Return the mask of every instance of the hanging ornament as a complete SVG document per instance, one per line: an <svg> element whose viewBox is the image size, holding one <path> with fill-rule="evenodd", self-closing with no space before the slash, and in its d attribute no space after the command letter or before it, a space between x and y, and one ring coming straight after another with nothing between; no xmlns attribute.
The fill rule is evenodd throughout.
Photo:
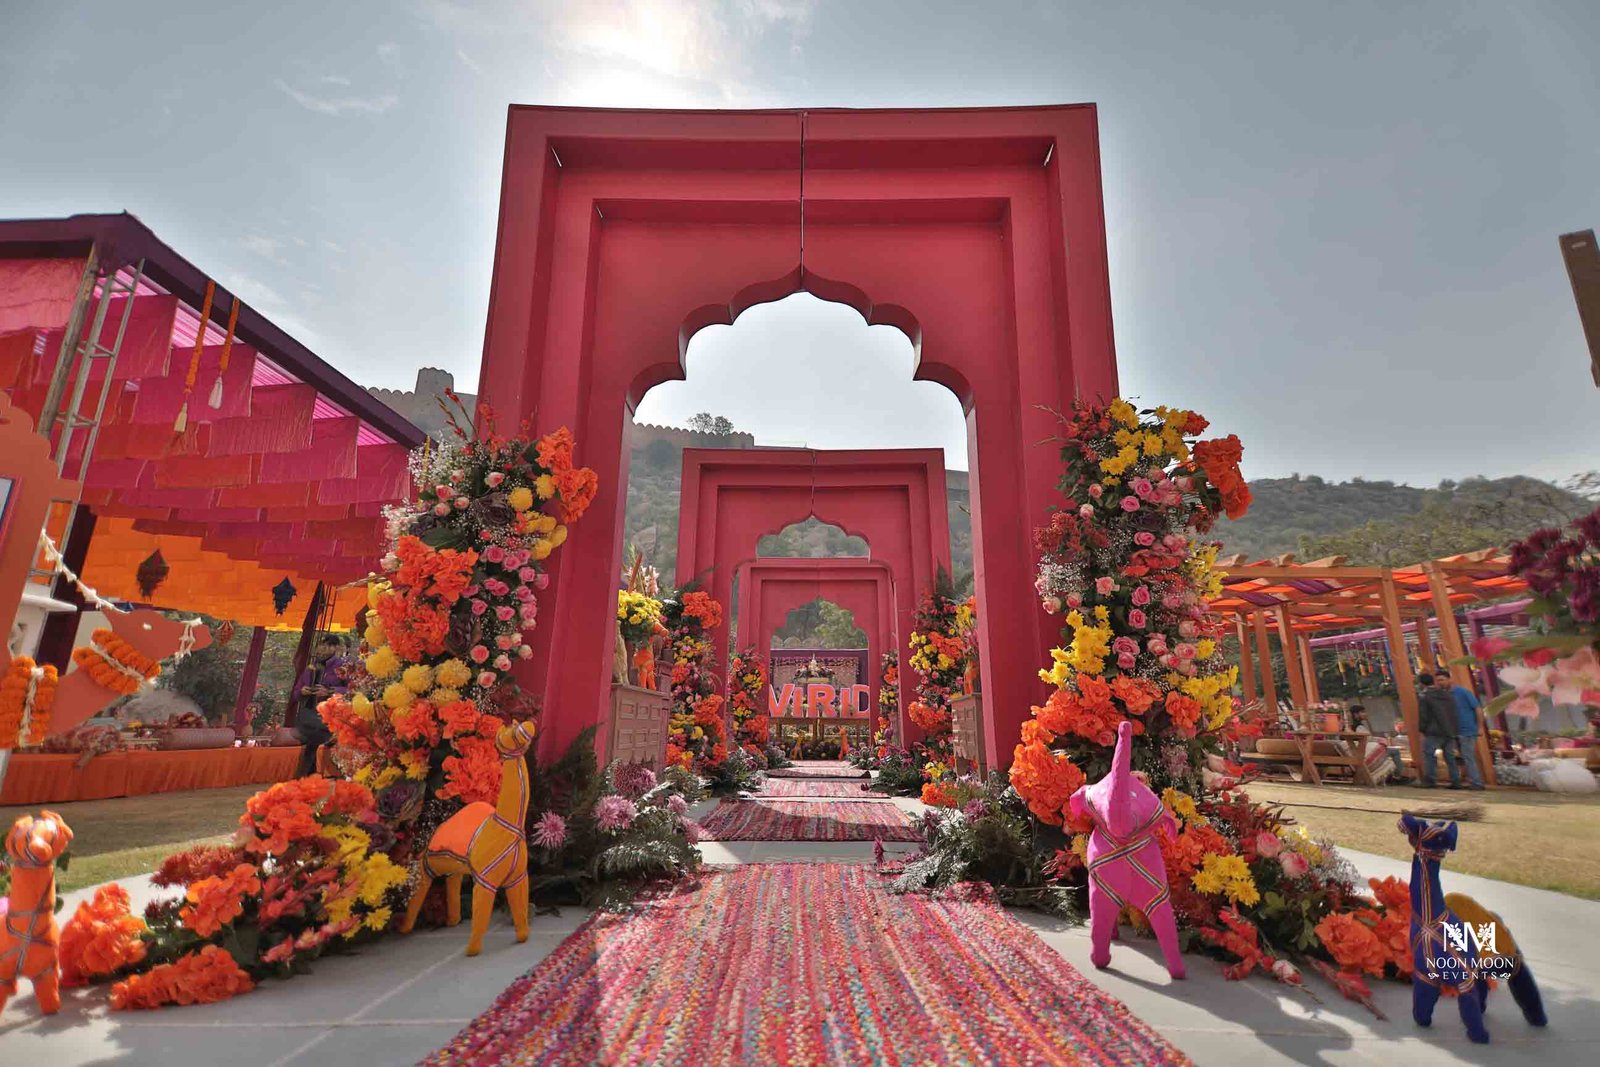
<svg viewBox="0 0 1600 1067"><path fill-rule="evenodd" d="M158 548L142 561L137 568L135 577L143 599L148 600L170 573L170 568Z"/></svg>
<svg viewBox="0 0 1600 1067"><path fill-rule="evenodd" d="M215 644L219 647L225 647L230 643L236 632L236 625L230 620L225 620L219 624L215 634Z"/></svg>
<svg viewBox="0 0 1600 1067"><path fill-rule="evenodd" d="M279 583L272 588L273 599L276 613L282 616L298 591L286 575Z"/></svg>

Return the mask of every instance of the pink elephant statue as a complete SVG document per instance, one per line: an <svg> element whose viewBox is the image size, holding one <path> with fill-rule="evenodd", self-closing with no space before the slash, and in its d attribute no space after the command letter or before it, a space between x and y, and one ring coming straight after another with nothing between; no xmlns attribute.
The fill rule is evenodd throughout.
<svg viewBox="0 0 1600 1067"><path fill-rule="evenodd" d="M1144 911L1162 949L1170 976L1177 980L1185 977L1158 831L1164 828L1176 834L1176 822L1153 791L1131 771L1132 724L1126 720L1120 724L1111 769L1101 781L1079 788L1070 799L1070 811L1075 818L1089 817L1094 823L1087 850L1092 948L1091 961L1098 969L1108 966L1121 911L1126 905Z"/></svg>

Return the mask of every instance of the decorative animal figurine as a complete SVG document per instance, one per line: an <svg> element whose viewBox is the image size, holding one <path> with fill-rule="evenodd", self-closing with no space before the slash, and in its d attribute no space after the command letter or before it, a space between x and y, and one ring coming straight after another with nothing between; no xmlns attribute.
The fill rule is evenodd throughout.
<svg viewBox="0 0 1600 1067"><path fill-rule="evenodd" d="M420 874L399 931L410 933L434 878L446 878L447 926L459 924L462 878L469 873L474 881L470 936L466 956L479 955L497 893L505 890L519 943L527 941L529 894L525 824L531 793L524 755L535 733L534 723L525 721L502 726L494 741L501 758L502 780L496 805L480 801L468 804L434 830L421 862Z"/></svg>
<svg viewBox="0 0 1600 1067"><path fill-rule="evenodd" d="M28 978L42 1013L55 1014L60 1008L60 973L57 955L59 931L55 915L56 906L55 861L68 847L74 834L59 814L46 810L37 815L19 817L5 838L5 849L10 858L12 884L0 928L0 1009L17 991L17 979Z"/></svg>
<svg viewBox="0 0 1600 1067"><path fill-rule="evenodd" d="M1070 799L1070 811L1077 818L1090 817L1094 824L1087 850L1092 945L1091 962L1099 969L1110 963L1110 943L1117 935L1118 918L1125 905L1143 910L1162 948L1170 976L1182 980L1187 974L1180 954L1176 925L1166 878L1166 868L1157 833L1163 827L1176 834L1176 822L1153 791L1131 771L1132 724L1126 720L1119 725L1117 743L1109 773L1097 783L1080 787Z"/></svg>
<svg viewBox="0 0 1600 1067"><path fill-rule="evenodd" d="M1458 829L1454 822L1430 822L1407 812L1398 822L1414 849L1410 880L1411 914L1410 941L1413 958L1413 1018L1419 1026L1430 1027L1435 1006L1442 992L1456 997L1460 1015L1471 1042L1486 1043L1491 1039L1483 1021L1492 977L1506 979L1513 998L1530 1025L1545 1026L1547 1021L1540 992L1526 961L1500 918L1465 894L1442 895L1439 883L1440 858L1457 847ZM1467 923L1475 931L1492 930L1495 937L1494 956L1487 956L1480 943L1473 941L1469 952L1466 936L1453 943L1446 931L1446 923L1463 932ZM1443 969L1429 962L1447 961Z"/></svg>

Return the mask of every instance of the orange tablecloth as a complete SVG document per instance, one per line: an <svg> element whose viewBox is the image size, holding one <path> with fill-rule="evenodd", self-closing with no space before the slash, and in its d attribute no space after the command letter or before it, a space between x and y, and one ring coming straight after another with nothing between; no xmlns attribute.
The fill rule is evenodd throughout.
<svg viewBox="0 0 1600 1067"><path fill-rule="evenodd" d="M101 754L79 768L77 755L13 753L0 796L0 805L32 805L283 781L293 778L302 749L295 747L228 748L184 751L130 751Z"/></svg>

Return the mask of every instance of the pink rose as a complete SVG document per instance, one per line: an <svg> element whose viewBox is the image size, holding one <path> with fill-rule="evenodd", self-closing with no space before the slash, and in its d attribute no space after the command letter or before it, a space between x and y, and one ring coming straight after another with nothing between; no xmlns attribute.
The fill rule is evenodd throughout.
<svg viewBox="0 0 1600 1067"><path fill-rule="evenodd" d="M489 688L495 684L497 676L493 671L484 671L479 674L477 680L479 686L483 688Z"/></svg>
<svg viewBox="0 0 1600 1067"><path fill-rule="evenodd" d="M456 508L462 510L466 509L470 504L471 502L469 498L463 495L456 497L454 503Z"/></svg>
<svg viewBox="0 0 1600 1067"><path fill-rule="evenodd" d="M1124 671L1132 671L1136 665L1137 660L1135 655L1125 653L1119 655L1117 659L1119 668Z"/></svg>
<svg viewBox="0 0 1600 1067"><path fill-rule="evenodd" d="M509 670L511 666L511 661L507 655L501 654L496 657L494 661L494 665L498 670L503 671Z"/></svg>
<svg viewBox="0 0 1600 1067"><path fill-rule="evenodd" d="M1155 541L1155 535L1148 531L1140 531L1134 534L1134 542L1141 547L1149 547L1154 545Z"/></svg>
<svg viewBox="0 0 1600 1067"><path fill-rule="evenodd" d="M514 635L508 634L502 634L496 638L496 647L504 651L510 651L517 643L517 639Z"/></svg>
<svg viewBox="0 0 1600 1067"><path fill-rule="evenodd" d="M465 476L464 470L458 468L451 472L449 479L452 484L458 484L464 480Z"/></svg>
<svg viewBox="0 0 1600 1067"><path fill-rule="evenodd" d="M1082 606L1082 598L1080 594L1072 593L1065 598L1065 604L1068 609L1075 610Z"/></svg>
<svg viewBox="0 0 1600 1067"><path fill-rule="evenodd" d="M1152 654L1159 655L1164 654L1167 650L1166 640L1164 635L1158 633L1150 635L1147 639L1146 647Z"/></svg>
<svg viewBox="0 0 1600 1067"><path fill-rule="evenodd" d="M1166 653L1159 657L1159 662L1164 666L1171 668L1176 668L1178 662L1176 657L1170 653Z"/></svg>
<svg viewBox="0 0 1600 1067"><path fill-rule="evenodd" d="M1133 604L1140 607L1148 605L1151 600L1151 595L1147 586L1140 585L1135 588L1131 598Z"/></svg>
<svg viewBox="0 0 1600 1067"><path fill-rule="evenodd" d="M1115 591L1116 587L1113 577L1107 576L1102 576L1096 579L1095 586L1097 595L1104 596L1108 596Z"/></svg>
<svg viewBox="0 0 1600 1067"><path fill-rule="evenodd" d="M1280 839L1270 831L1262 830L1255 839L1255 847L1258 854L1263 857L1272 858L1278 856L1282 847Z"/></svg>
<svg viewBox="0 0 1600 1067"><path fill-rule="evenodd" d="M1134 639L1125 635L1116 638L1112 644L1112 650L1119 655L1127 654L1136 655L1139 650L1139 643Z"/></svg>
<svg viewBox="0 0 1600 1067"><path fill-rule="evenodd" d="M520 611L520 617L525 624L531 624L537 617L537 609L536 602L530 601L523 605Z"/></svg>
<svg viewBox="0 0 1600 1067"><path fill-rule="evenodd" d="M507 605L502 605L495 608L496 619L503 622L508 622L513 618L516 613L515 609Z"/></svg>
<svg viewBox="0 0 1600 1067"><path fill-rule="evenodd" d="M504 561L506 557L506 553L503 547L496 545L492 545L484 551L483 555L486 560L492 563L500 563Z"/></svg>
<svg viewBox="0 0 1600 1067"><path fill-rule="evenodd" d="M524 644L517 649L517 653L520 658L525 660L531 658L533 654L533 649L528 645Z"/></svg>
<svg viewBox="0 0 1600 1067"><path fill-rule="evenodd" d="M1094 514L1094 509L1092 505L1088 504L1082 504L1079 509L1080 516L1085 519L1092 518Z"/></svg>
<svg viewBox="0 0 1600 1067"><path fill-rule="evenodd" d="M1052 595L1044 598L1042 603L1044 610L1048 613L1053 615L1059 613L1062 607L1062 603L1059 597Z"/></svg>
<svg viewBox="0 0 1600 1067"><path fill-rule="evenodd" d="M1174 650L1175 655L1181 660L1191 660L1195 657L1196 651L1195 647L1191 644L1184 642L1178 644Z"/></svg>
<svg viewBox="0 0 1600 1067"><path fill-rule="evenodd" d="M1130 625L1137 629L1143 629L1147 626L1148 622L1147 616L1143 610L1135 608L1129 612L1128 620Z"/></svg>
<svg viewBox="0 0 1600 1067"><path fill-rule="evenodd" d="M474 663L481 664L487 661L489 657L489 651L484 645L476 645L469 651L469 657Z"/></svg>
<svg viewBox="0 0 1600 1067"><path fill-rule="evenodd" d="M503 472L497 471L492 471L487 474L485 478L486 485L491 489L496 488L502 484L505 480L506 476Z"/></svg>
<svg viewBox="0 0 1600 1067"><path fill-rule="evenodd" d="M1169 610L1175 610L1182 606L1182 595L1175 593L1169 593L1163 597L1161 602L1163 606Z"/></svg>
<svg viewBox="0 0 1600 1067"><path fill-rule="evenodd" d="M1097 738L1097 743L1104 747L1110 747L1116 743L1116 735L1112 732L1108 730L1101 732Z"/></svg>
<svg viewBox="0 0 1600 1067"><path fill-rule="evenodd" d="M1181 637L1188 638L1192 638L1196 636L1198 628L1195 622L1191 620L1184 620L1179 623L1178 630Z"/></svg>
<svg viewBox="0 0 1600 1067"><path fill-rule="evenodd" d="M1088 494L1091 498L1096 500L1100 499L1103 495L1104 490L1102 485L1098 483L1090 484Z"/></svg>
<svg viewBox="0 0 1600 1067"><path fill-rule="evenodd" d="M1123 498L1120 504L1121 509L1125 512L1130 513L1138 511L1140 507L1140 501L1135 497L1130 495Z"/></svg>
<svg viewBox="0 0 1600 1067"><path fill-rule="evenodd" d="M488 610L488 604L484 601L480 599L473 599L470 604L470 611L475 616L481 616Z"/></svg>
<svg viewBox="0 0 1600 1067"><path fill-rule="evenodd" d="M546 589L550 581L548 573L540 572L534 584L537 589L541 590Z"/></svg>
<svg viewBox="0 0 1600 1067"><path fill-rule="evenodd" d="M1136 495L1142 498L1148 498L1153 490L1153 485L1148 479L1142 477L1133 479L1130 485Z"/></svg>
<svg viewBox="0 0 1600 1067"><path fill-rule="evenodd" d="M477 596L480 591L480 586L476 584L467 586L462 592L462 596L471 597Z"/></svg>
<svg viewBox="0 0 1600 1067"><path fill-rule="evenodd" d="M514 596L520 601L527 601L533 599L534 595L533 590L527 585L519 585L514 592Z"/></svg>
<svg viewBox="0 0 1600 1067"><path fill-rule="evenodd" d="M1293 879L1302 877L1309 873L1310 866L1305 857L1295 852L1283 852L1279 858L1282 867L1286 877Z"/></svg>
<svg viewBox="0 0 1600 1067"><path fill-rule="evenodd" d="M448 504L442 502L435 505L433 510L435 514L442 517L450 514L450 508Z"/></svg>
<svg viewBox="0 0 1600 1067"><path fill-rule="evenodd" d="M442 484L435 487L435 494L438 500L443 501L448 500L453 494L453 490L448 486Z"/></svg>
<svg viewBox="0 0 1600 1067"><path fill-rule="evenodd" d="M525 583L529 583L535 581L538 576L537 570L531 567L521 567L518 572L518 576L519 580Z"/></svg>

